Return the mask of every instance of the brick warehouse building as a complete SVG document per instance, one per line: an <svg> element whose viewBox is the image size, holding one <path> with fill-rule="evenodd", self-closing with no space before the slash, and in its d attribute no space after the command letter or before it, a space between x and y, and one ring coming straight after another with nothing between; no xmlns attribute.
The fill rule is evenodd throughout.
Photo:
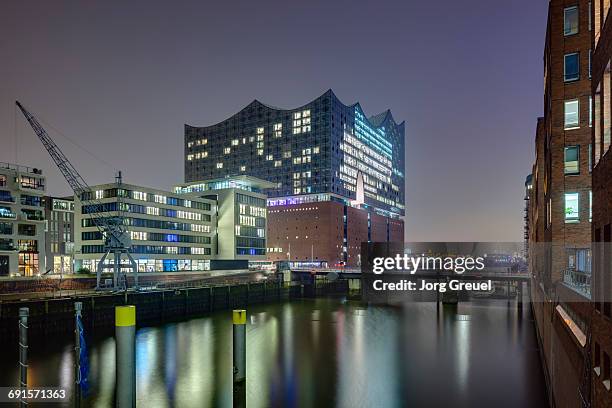
<svg viewBox="0 0 612 408"><path fill-rule="evenodd" d="M591 381L590 377L591 255L591 132L593 123L591 105L591 33L590 0L550 0L544 54L544 115L537 123L535 148L536 158L532 171L532 186L529 202L529 258L533 279L531 286L532 303L551 405L558 407L571 407L586 406L590 401Z"/></svg>
<svg viewBox="0 0 612 408"><path fill-rule="evenodd" d="M611 97L612 79L610 72L612 52L612 23L609 17L610 1L594 0L592 11L593 31L592 35L593 47L593 77L592 86L594 121L593 136L593 214L592 236L594 251L592 290L593 296L593 310L591 323L592 337L591 361L592 365L592 391L593 407L612 407L612 400L610 386L611 377L612 339L612 306L612 259L611 238L612 208L612 160L610 156L612 105Z"/></svg>
<svg viewBox="0 0 612 408"><path fill-rule="evenodd" d="M367 118L359 104L344 105L331 90L297 109L280 109L255 101L225 121L206 127L185 126L185 182L247 174L275 183L277 187L268 190L268 259L275 261L284 260L333 264L344 263L350 266L358 266L361 241L403 241L404 188L404 123L397 124L389 111Z"/></svg>

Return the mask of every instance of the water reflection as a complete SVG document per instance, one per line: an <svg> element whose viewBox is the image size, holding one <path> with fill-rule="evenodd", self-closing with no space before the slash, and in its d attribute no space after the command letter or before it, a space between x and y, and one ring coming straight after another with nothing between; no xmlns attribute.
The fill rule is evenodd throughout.
<svg viewBox="0 0 612 408"><path fill-rule="evenodd" d="M443 308L437 314L435 305L414 304L401 308L369 307L356 303L327 300L314 300L250 308L247 330L247 396L249 407L316 407L325 406L352 407L455 406L506 406L537 407L546 405L534 331L527 308L519 313L515 305L502 302L490 304L475 303ZM232 327L229 312L220 312L207 317L138 330L136 340L138 405L148 407L230 407L232 385L231 356ZM74 381L72 337L48 341L33 341L31 347L30 382L35 385L71 387ZM91 395L82 406L112 407L115 384L115 343L112 337L89 333ZM14 385L18 376L16 351L0 361L0 380L3 385Z"/></svg>

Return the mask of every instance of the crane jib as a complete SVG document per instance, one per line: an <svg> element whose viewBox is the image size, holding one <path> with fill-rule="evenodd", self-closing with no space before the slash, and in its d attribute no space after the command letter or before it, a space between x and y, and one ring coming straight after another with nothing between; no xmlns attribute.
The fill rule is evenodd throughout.
<svg viewBox="0 0 612 408"><path fill-rule="evenodd" d="M121 269L126 267L121 265L121 255L126 255L134 275L134 287L138 289L138 272L136 264L130 253L131 249L131 238L125 227L125 219L120 214L115 217L109 217L104 212L103 203L92 194L92 190L72 164L35 117L17 100L16 104L28 122L73 191L77 200L82 202L83 206L87 206L87 212L93 223L100 232L104 240L104 254L98 263L97 274L97 289L101 289L100 281L103 270L109 266L105 262L108 255L113 254L113 289L118 289L119 281L121 274ZM127 289L127 278L125 282Z"/></svg>

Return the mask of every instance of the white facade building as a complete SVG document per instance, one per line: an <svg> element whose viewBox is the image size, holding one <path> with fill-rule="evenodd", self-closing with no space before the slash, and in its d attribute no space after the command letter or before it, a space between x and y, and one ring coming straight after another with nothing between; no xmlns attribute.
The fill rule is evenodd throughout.
<svg viewBox="0 0 612 408"><path fill-rule="evenodd" d="M262 190L276 187L276 184L250 176L243 175L233 177L182 184L175 187L174 192L192 198L203 197L217 201L217 221L218 243L216 258L226 260L238 260L261 261L266 259L267 214L266 203L266 196Z"/></svg>
<svg viewBox="0 0 612 408"><path fill-rule="evenodd" d="M90 200L94 199L102 203L103 214L108 217L123 216L132 240L132 255L137 264L139 272L157 272L200 271L210 269L210 259L215 250L216 201L206 199L189 199L173 193L124 183L120 184L113 183L103 185L93 186L91 191L75 203L75 260L77 272L95 271L98 263L104 252L102 235L93 222L91 214L92 205Z"/></svg>
<svg viewBox="0 0 612 408"><path fill-rule="evenodd" d="M46 272L45 257L45 235L44 204L45 180L41 170L13 164L0 163L0 277L7 276L36 276Z"/></svg>

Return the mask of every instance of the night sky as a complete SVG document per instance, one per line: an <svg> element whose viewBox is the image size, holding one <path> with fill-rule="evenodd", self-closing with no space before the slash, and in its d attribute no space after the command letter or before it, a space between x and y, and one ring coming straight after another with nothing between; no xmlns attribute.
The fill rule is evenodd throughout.
<svg viewBox="0 0 612 408"><path fill-rule="evenodd" d="M406 239L417 241L522 241L524 180L532 167L536 118L543 114L542 60L548 1L525 0L351 1L261 1L257 2L149 1L3 1L0 5L0 161L18 163L42 168L47 176L49 195L67 194L70 190L44 149L13 104L17 98L38 116L90 185L113 181L114 168L123 170L125 182L166 189L183 180L183 124L210 125L233 115L254 99L282 108L293 108L309 102L331 88L346 105L359 101L368 116L390 109L397 121L406 120Z"/></svg>

